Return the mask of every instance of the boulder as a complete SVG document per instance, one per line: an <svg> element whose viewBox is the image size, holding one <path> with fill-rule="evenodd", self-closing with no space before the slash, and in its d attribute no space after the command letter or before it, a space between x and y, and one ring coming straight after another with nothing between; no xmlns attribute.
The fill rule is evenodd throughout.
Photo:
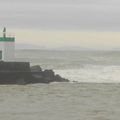
<svg viewBox="0 0 120 120"><path fill-rule="evenodd" d="M42 70L42 68L38 65L34 65L36 66L31 66L30 68L32 73L33 72L41 72Z"/></svg>
<svg viewBox="0 0 120 120"><path fill-rule="evenodd" d="M43 73L42 73L44 77L54 78L55 74L53 70L44 70Z"/></svg>
<svg viewBox="0 0 120 120"><path fill-rule="evenodd" d="M32 71L33 82L34 80L40 82L40 83L44 83L57 82L68 82L69 80L63 78L59 75L57 75L59 74L55 75L54 71L50 69L51 70L44 70L44 71L41 69L38 73L38 69L37 68L35 73L35 70L33 73ZM41 68L41 67L36 66L39 68Z"/></svg>
<svg viewBox="0 0 120 120"><path fill-rule="evenodd" d="M60 75L56 74L54 78L54 81L59 82L69 82L69 80L61 77Z"/></svg>

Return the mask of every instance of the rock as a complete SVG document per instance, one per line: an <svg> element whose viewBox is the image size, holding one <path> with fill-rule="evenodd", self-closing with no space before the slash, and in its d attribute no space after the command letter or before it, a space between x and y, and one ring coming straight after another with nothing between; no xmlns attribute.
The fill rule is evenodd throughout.
<svg viewBox="0 0 120 120"><path fill-rule="evenodd" d="M43 71L37 72L33 72L32 74L33 78L33 82L35 80L36 82L36 80L40 82L40 83L44 83L57 82L68 82L69 80L63 78L59 75L57 74L56 76L53 70L45 70Z"/></svg>
<svg viewBox="0 0 120 120"><path fill-rule="evenodd" d="M44 70L42 74L43 74L44 78L45 77L53 78L55 75L55 74L53 70Z"/></svg>
<svg viewBox="0 0 120 120"><path fill-rule="evenodd" d="M26 83L25 79L24 78L20 78L17 80L17 84L20 85L25 85Z"/></svg>
<svg viewBox="0 0 120 120"><path fill-rule="evenodd" d="M42 83L59 82L68 82L68 80L63 78L59 75L55 75L54 71L52 70L45 70L43 71L41 67L38 65L30 67L30 66L29 62L0 62L0 84L25 84Z"/></svg>
<svg viewBox="0 0 120 120"><path fill-rule="evenodd" d="M33 78L41 79L44 78L40 75L35 74L31 75L34 77Z"/></svg>
<svg viewBox="0 0 120 120"><path fill-rule="evenodd" d="M59 74L55 75L55 81L58 82L68 82L69 80L63 78L59 75L57 75Z"/></svg>
<svg viewBox="0 0 120 120"><path fill-rule="evenodd" d="M30 68L32 73L33 72L41 72L42 70L42 68L38 65L34 65L36 66L31 66Z"/></svg>
<svg viewBox="0 0 120 120"><path fill-rule="evenodd" d="M42 76L38 75L34 75L31 77L33 77L30 82L31 83L50 83L52 81Z"/></svg>

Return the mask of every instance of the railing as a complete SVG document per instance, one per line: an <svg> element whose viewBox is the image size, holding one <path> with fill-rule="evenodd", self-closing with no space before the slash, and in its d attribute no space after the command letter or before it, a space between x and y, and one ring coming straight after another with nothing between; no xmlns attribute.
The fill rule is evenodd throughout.
<svg viewBox="0 0 120 120"><path fill-rule="evenodd" d="M16 36L15 35L14 33L6 33L5 36L8 37L12 38ZM0 37L3 37L4 36L3 33L0 33Z"/></svg>

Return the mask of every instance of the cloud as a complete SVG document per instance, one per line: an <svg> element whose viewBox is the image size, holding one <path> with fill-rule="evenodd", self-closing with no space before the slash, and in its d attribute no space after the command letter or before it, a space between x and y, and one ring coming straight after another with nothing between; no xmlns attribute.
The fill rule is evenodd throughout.
<svg viewBox="0 0 120 120"><path fill-rule="evenodd" d="M90 31L119 31L120 29L120 9L119 7L120 1L116 0L99 0L101 1L95 0L0 0L0 17L1 25L4 26L4 25L15 28L13 27L21 28L19 27L26 28L47 29L67 29L71 30Z"/></svg>

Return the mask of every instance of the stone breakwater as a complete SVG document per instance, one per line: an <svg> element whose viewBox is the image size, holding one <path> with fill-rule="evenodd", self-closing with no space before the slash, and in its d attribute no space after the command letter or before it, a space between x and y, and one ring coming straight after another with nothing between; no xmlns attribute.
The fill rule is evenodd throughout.
<svg viewBox="0 0 120 120"><path fill-rule="evenodd" d="M53 70L42 70L42 68L38 65L34 66L30 66L30 63L28 62L5 62L1 61L0 64L0 84L28 84L43 83L60 82L68 82L70 81L66 79L61 77L60 75L56 74L55 74Z"/></svg>

